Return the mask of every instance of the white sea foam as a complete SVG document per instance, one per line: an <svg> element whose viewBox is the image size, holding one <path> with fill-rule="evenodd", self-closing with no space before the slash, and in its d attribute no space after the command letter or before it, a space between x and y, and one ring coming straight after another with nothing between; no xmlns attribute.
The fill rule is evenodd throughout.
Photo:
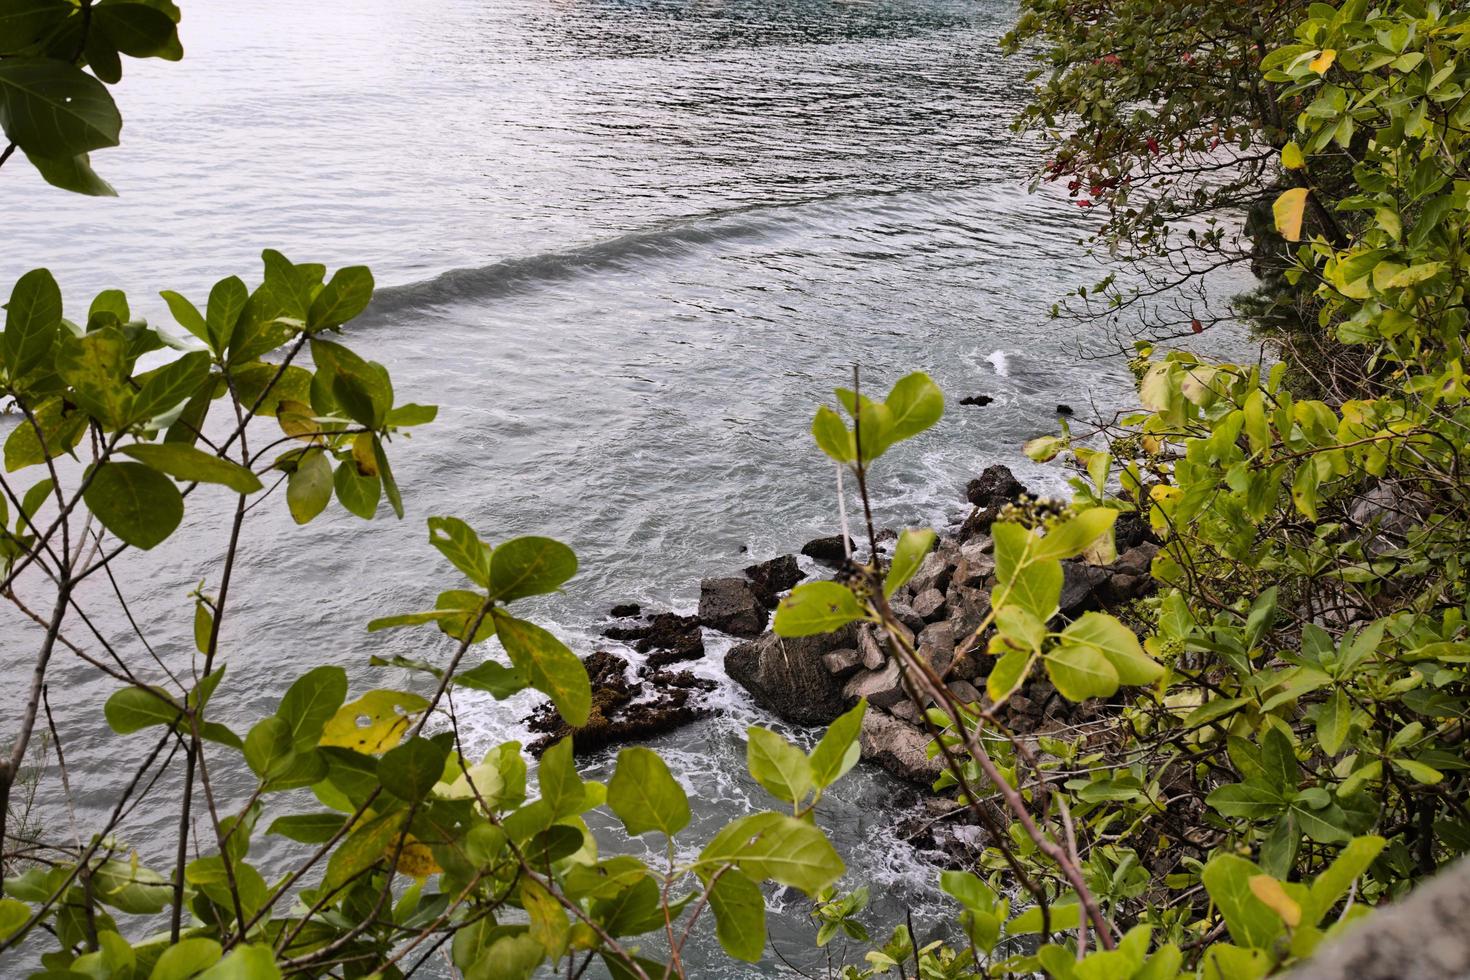
<svg viewBox="0 0 1470 980"><path fill-rule="evenodd" d="M1007 377L1010 375L1010 363L1009 358L1006 352L1002 350L995 350L986 356L986 360L991 364L998 376Z"/></svg>

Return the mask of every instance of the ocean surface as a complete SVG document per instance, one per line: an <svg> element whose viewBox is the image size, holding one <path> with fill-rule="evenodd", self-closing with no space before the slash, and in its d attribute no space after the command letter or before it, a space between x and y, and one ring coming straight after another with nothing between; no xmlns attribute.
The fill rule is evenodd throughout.
<svg viewBox="0 0 1470 980"><path fill-rule="evenodd" d="M426 516L460 515L492 541L530 532L562 538L578 552L582 569L564 592L531 610L579 651L622 648L597 636L615 602L692 612L701 576L725 574L838 530L834 473L807 435L812 410L860 364L868 387L883 389L910 370L928 371L951 399L944 421L888 456L872 478L881 526L941 525L962 514L964 481L1000 461L1040 488L1060 488L1060 472L1027 463L1019 444L1055 428L1057 403L1104 415L1128 404L1131 387L1122 362L1084 356L1099 339L1048 315L1053 301L1104 273L1076 244L1097 222L1054 191L1025 192L1039 149L1007 127L1026 94L1023 63L1002 58L996 44L1016 13L1009 0L516 0L443 2L203 0L184 4L183 63L128 63L117 95L125 120L122 147L93 154L117 199L82 199L47 187L17 159L0 171L0 283L44 264L60 279L74 317L100 288L126 289L136 311L171 326L157 290L173 288L202 301L213 281L230 273L258 282L260 249L276 247L296 261L371 265L381 289L372 309L347 330L353 346L390 367L399 400L439 404L439 421L392 448L409 516L363 523L336 507L299 529L274 499L249 521L224 635L225 696L241 726L273 710L287 676L319 661L346 665L355 691L420 681L367 663L373 654L438 658L446 646L428 632L365 633L372 616L427 607L458 578L427 543ZM865 921L882 938L910 911L924 936L944 913L929 870L891 831L906 790L864 764L820 806L819 818L875 897ZM774 723L725 680L720 661L730 642L712 634L697 672L720 681L717 716L658 741L696 809L683 848L692 853L726 820L771 803L744 773L744 727ZM174 540L134 561L119 583L159 654L178 668L190 657L190 589L219 577L228 491L201 490L215 515L192 514ZM54 665L51 689L82 825L107 809L148 740L105 737L98 708L113 684L72 659ZM805 899L771 893L771 944L795 965L825 971ZM477 750L521 737L529 698L503 703L458 695L455 707ZM755 968L723 961L707 928L687 958L698 978L784 974L779 958ZM87 586L103 632L130 658L141 657L106 581ZM21 678L34 648L23 624L2 612L4 677ZM125 840L151 856L173 827L145 805L130 819ZM14 717L18 684L5 685L0 716ZM983 409L957 404L975 393L995 399Z"/></svg>

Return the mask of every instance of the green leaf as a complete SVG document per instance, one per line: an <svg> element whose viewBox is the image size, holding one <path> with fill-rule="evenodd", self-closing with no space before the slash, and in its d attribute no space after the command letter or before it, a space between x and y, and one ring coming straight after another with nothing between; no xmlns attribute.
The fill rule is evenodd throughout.
<svg viewBox="0 0 1470 980"><path fill-rule="evenodd" d="M484 543L467 523L454 517L429 517L428 522L430 542L458 569L474 582L483 587L489 587L492 549Z"/></svg>
<svg viewBox="0 0 1470 980"><path fill-rule="evenodd" d="M1042 910L1038 905L1028 908L1006 923L1006 933L1011 936L1040 933L1043 923ZM1075 902L1050 905L1050 928L1054 931L1067 931L1077 928L1081 920L1081 905Z"/></svg>
<svg viewBox="0 0 1470 980"><path fill-rule="evenodd" d="M1080 701L1092 697L1106 697L1115 693L1119 685L1118 672L1100 650L1092 646L1073 645L1056 647L1044 657L1048 674L1059 692L1069 700Z"/></svg>
<svg viewBox="0 0 1470 980"><path fill-rule="evenodd" d="M1316 720L1316 731L1319 745L1328 756L1336 756L1345 742L1349 731L1352 714L1352 708L1344 688L1338 687L1330 698L1320 706Z"/></svg>
<svg viewBox="0 0 1470 980"><path fill-rule="evenodd" d="M1091 508L1049 529L1032 550L1032 559L1036 561L1072 558L1079 554L1100 537L1111 530L1118 516L1118 511L1104 508Z"/></svg>
<svg viewBox="0 0 1470 980"><path fill-rule="evenodd" d="M888 440L889 444L910 438L934 425L943 416L944 402L942 393L928 375L921 372L915 372L899 380L893 387L885 401L886 406L891 414L890 430Z"/></svg>
<svg viewBox="0 0 1470 980"><path fill-rule="evenodd" d="M355 318L366 308L371 299L374 288L374 280L370 271L365 265L339 268L312 303L307 317L309 328L314 331L338 326Z"/></svg>
<svg viewBox="0 0 1470 980"><path fill-rule="evenodd" d="M66 411L63 399L57 398L48 400L33 410L34 424L29 420L16 426L4 444L4 461L6 472L12 472L32 465L36 465L71 451L79 443L86 431L88 422L86 414L79 410Z"/></svg>
<svg viewBox="0 0 1470 980"><path fill-rule="evenodd" d="M334 478L331 464L325 451L319 448L309 448L297 457L295 468L287 479L287 504L292 517L297 524L306 524L322 512L330 501L334 486Z"/></svg>
<svg viewBox="0 0 1470 980"><path fill-rule="evenodd" d="M249 494L262 489L262 485L253 472L234 462L181 443L135 443L121 448L120 452L154 469L183 481L212 483L226 486L240 494Z"/></svg>
<svg viewBox="0 0 1470 980"><path fill-rule="evenodd" d="M1032 658L1031 650L1012 650L999 657L986 680L986 690L992 702L998 703L1006 699L1020 684L1024 678Z"/></svg>
<svg viewBox="0 0 1470 980"><path fill-rule="evenodd" d="M281 974L276 964L270 947L266 945L244 945L237 948L214 966L198 976L197 980L280 980Z"/></svg>
<svg viewBox="0 0 1470 980"><path fill-rule="evenodd" d="M711 869L731 863L757 880L769 879L801 890L812 897L839 879L845 870L843 862L823 833L811 823L783 814L764 812L737 819L717 834L700 854L698 866Z"/></svg>
<svg viewBox="0 0 1470 980"><path fill-rule="evenodd" d="M1305 921L1310 925L1319 922L1350 889L1354 881L1363 874L1382 851L1388 842L1384 838L1375 836L1356 837L1344 847L1329 867L1317 875L1310 885L1309 904L1304 910Z"/></svg>
<svg viewBox="0 0 1470 980"><path fill-rule="evenodd" d="M538 779L542 798L551 809L554 819L558 820L581 813L587 796L585 784L577 772L573 755L573 743L571 737L566 737L553 744L543 753L538 770Z"/></svg>
<svg viewBox="0 0 1470 980"><path fill-rule="evenodd" d="M831 458L840 463L851 463L857 458L852 435L839 414L825 405L818 408L812 424L812 434L819 448Z"/></svg>
<svg viewBox="0 0 1470 980"><path fill-rule="evenodd" d="M490 557L489 588L492 598L502 602L509 602L522 597L549 593L557 590L577 572L577 561L574 553L565 545L550 538L529 536L512 539L501 544Z"/></svg>
<svg viewBox="0 0 1470 980"><path fill-rule="evenodd" d="M959 870L942 871L940 878L941 890L953 897L968 910L989 913L993 911L999 897L987 883L971 872Z"/></svg>
<svg viewBox="0 0 1470 980"><path fill-rule="evenodd" d="M102 83L74 65L56 59L15 57L0 62L0 124L8 138L28 153L50 158L66 157L118 144L122 121L112 97Z"/></svg>
<svg viewBox="0 0 1470 980"><path fill-rule="evenodd" d="M535 878L523 878L520 890L521 903L528 915L530 926L530 935L545 951L554 966L565 952L570 938L571 924L566 911L561 905Z"/></svg>
<svg viewBox="0 0 1470 980"><path fill-rule="evenodd" d="M907 529L898 537L889 571L884 582L884 597L891 597L894 592L913 578L927 555L933 548L936 537L935 531L928 529Z"/></svg>
<svg viewBox="0 0 1470 980"><path fill-rule="evenodd" d="M866 618L866 611L849 588L839 583L830 581L819 581L799 585L779 603L772 627L779 636L797 637L831 632L849 623Z"/></svg>
<svg viewBox="0 0 1470 980"><path fill-rule="evenodd" d="M215 940L204 937L185 937L165 949L156 962L147 980L187 980L210 968L220 960L223 948Z"/></svg>
<svg viewBox="0 0 1470 980"><path fill-rule="evenodd" d="M398 810L376 817L360 825L343 840L331 854L322 887L327 892L333 891L360 873L391 856L391 851L408 816L407 810Z"/></svg>
<svg viewBox="0 0 1470 980"><path fill-rule="evenodd" d="M825 788L833 784L855 766L860 757L860 747L858 740L868 705L866 699L860 699L857 705L834 720L810 754L809 758L813 783L817 788Z"/></svg>
<svg viewBox="0 0 1470 980"><path fill-rule="evenodd" d="M708 899L716 920L716 934L723 949L734 958L754 963L760 960L766 944L765 902L760 887L751 879L737 869L731 868L718 875L709 886Z"/></svg>
<svg viewBox="0 0 1470 980"><path fill-rule="evenodd" d="M146 690L136 687L127 687L114 692L105 703L104 714L109 725L116 734L127 734L158 725L174 725L182 715L182 709L174 703L164 689L156 687Z"/></svg>
<svg viewBox="0 0 1470 980"><path fill-rule="evenodd" d="M341 667L328 665L315 668L295 680L281 700L275 714L287 724L293 746L299 751L315 747L320 740L326 723L335 715L344 702L348 689L346 673Z"/></svg>
<svg viewBox="0 0 1470 980"><path fill-rule="evenodd" d="M267 834L281 836L300 843L319 844L329 841L341 830L347 818L343 813L327 812L285 815L276 819L267 830Z"/></svg>
<svg viewBox="0 0 1470 980"><path fill-rule="evenodd" d="M264 781L283 774L294 761L295 751L292 744L290 728L284 721L275 716L268 716L255 724L247 735L244 745L244 756L251 770Z"/></svg>
<svg viewBox="0 0 1470 980"><path fill-rule="evenodd" d="M63 315L61 291L48 269L36 269L23 274L13 287L6 311L5 329L0 348L9 376L13 382L41 364L56 342Z"/></svg>
<svg viewBox="0 0 1470 980"><path fill-rule="evenodd" d="M235 334L249 301L249 290L241 279L234 275L220 280L212 287L207 303L203 338L217 354L224 352L235 338ZM185 323L186 328L193 329L189 324Z"/></svg>
<svg viewBox="0 0 1470 980"><path fill-rule="evenodd" d="M454 678L454 684L472 689L485 691L502 700L526 688L529 683L524 671L491 661L486 661L469 670L457 673Z"/></svg>
<svg viewBox="0 0 1470 980"><path fill-rule="evenodd" d="M183 49L179 42L174 19L162 10L143 0L143 2L115 2L98 4L93 15L93 28L103 32L111 43L122 53L135 58L156 57L175 62L183 57Z"/></svg>
<svg viewBox="0 0 1470 980"><path fill-rule="evenodd" d="M108 326L79 337L64 334L56 352L55 370L73 389L73 400L109 427L117 428L129 421L133 395L126 382L127 339L117 327Z"/></svg>
<svg viewBox="0 0 1470 980"><path fill-rule="evenodd" d="M664 761L654 751L641 747L632 747L620 751L615 772L608 785L607 804L622 821L629 835L637 836L655 830L671 837L690 823L690 809L685 791L673 777Z"/></svg>
<svg viewBox="0 0 1470 980"><path fill-rule="evenodd" d="M435 741L416 736L390 750L381 757L378 764L379 779L383 787L406 802L415 803L425 798L444 774L447 746Z"/></svg>
<svg viewBox="0 0 1470 980"><path fill-rule="evenodd" d="M1251 780L1241 783L1229 784L1219 787L1207 795L1206 803L1225 816L1255 820L1266 819L1279 814L1286 805L1286 801L1279 791Z"/></svg>
<svg viewBox="0 0 1470 980"><path fill-rule="evenodd" d="M184 508L182 496L173 482L150 467L137 462L105 462L97 468L84 494L84 502L107 530L129 545L146 550L154 547L169 537L182 521Z"/></svg>
<svg viewBox="0 0 1470 980"><path fill-rule="evenodd" d="M375 516L382 491L381 480L375 475L365 476L360 473L356 461L349 459L338 464L334 472L333 485L338 500L347 511L364 520L370 520Z"/></svg>
<svg viewBox="0 0 1470 980"><path fill-rule="evenodd" d="M1231 937L1235 943L1245 947L1269 950L1283 928L1280 918L1254 895L1249 883L1250 879L1263 873L1254 863L1232 854L1221 854L1210 860L1202 872L1201 879L1208 893L1224 917Z"/></svg>
<svg viewBox="0 0 1470 980"><path fill-rule="evenodd" d="M312 354L319 371L329 372L331 376L331 391L347 415L368 429L382 429L393 402L393 392L386 375L377 365L371 364L344 346L314 337L312 341Z"/></svg>
<svg viewBox="0 0 1470 980"><path fill-rule="evenodd" d="M401 496L396 481L393 476L389 461L380 438L375 433L372 442L374 458L379 471L379 476L390 504L397 518L402 519L404 512Z"/></svg>
<svg viewBox="0 0 1470 980"><path fill-rule="evenodd" d="M184 354L177 360L147 375L134 399L132 407L133 419L148 420L175 408L198 392L208 378L210 361L209 355L201 350Z"/></svg>
<svg viewBox="0 0 1470 980"><path fill-rule="evenodd" d="M532 685L550 697L563 719L574 728L586 724L591 708L591 687L586 671L581 662L565 645L544 629L509 615L496 608L492 613L496 631L513 665L522 672Z"/></svg>
<svg viewBox="0 0 1470 980"><path fill-rule="evenodd" d="M1112 616L1096 612L1086 612L1065 629L1060 636L1060 650L1084 647L1095 650L1102 654L1115 671L1119 682L1124 685L1149 685L1163 675L1163 667L1145 653L1135 633Z"/></svg>
<svg viewBox="0 0 1470 980"><path fill-rule="evenodd" d="M747 765L750 775L775 797L789 803L798 803L811 791L814 781L812 767L805 753L775 732L758 726L750 726L748 730Z"/></svg>

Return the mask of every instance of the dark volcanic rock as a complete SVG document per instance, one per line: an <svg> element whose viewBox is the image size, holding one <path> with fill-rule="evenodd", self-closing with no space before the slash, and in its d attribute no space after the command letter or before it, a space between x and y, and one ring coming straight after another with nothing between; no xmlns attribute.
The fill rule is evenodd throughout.
<svg viewBox="0 0 1470 980"><path fill-rule="evenodd" d="M676 729L710 713L697 696L714 688L714 682L697 678L687 672L673 674L661 671L648 672L641 681L629 682L627 676L628 662L613 654L598 650L583 660L592 685L592 707L586 725L574 729L569 727L549 702L539 705L526 720L530 729L541 734L528 748L537 756L555 742L571 735L575 754L583 754L623 742L645 739Z"/></svg>
<svg viewBox="0 0 1470 980"><path fill-rule="evenodd" d="M846 559L847 551L855 548L855 542L850 538L846 539L847 550L844 549L844 537L839 535L829 537L814 539L806 543L801 550L801 554L830 565L838 565Z"/></svg>
<svg viewBox="0 0 1470 980"><path fill-rule="evenodd" d="M1017 480L1012 472L1004 465L996 464L985 468L980 477L967 484L966 497L976 509L965 521L960 532L961 541L965 541L987 532L1004 505L1015 502L1021 497L1028 494L1027 488Z"/></svg>
<svg viewBox="0 0 1470 980"><path fill-rule="evenodd" d="M1066 404L1058 404L1055 410L1058 415L1069 417L1075 415L1075 410L1070 406Z"/></svg>
<svg viewBox="0 0 1470 980"><path fill-rule="evenodd" d="M752 582L744 578L727 577L701 580L698 618L702 625L738 636L755 638L765 627L769 615L763 592Z"/></svg>
<svg viewBox="0 0 1470 980"><path fill-rule="evenodd" d="M1105 569L1079 562L1063 562L1064 578L1059 605L1062 614L1070 616L1098 605L1098 590L1111 577Z"/></svg>
<svg viewBox="0 0 1470 980"><path fill-rule="evenodd" d="M928 759L925 749L930 739L926 733L902 720L880 711L869 710L864 717L860 734L860 745L863 758L874 760L891 773L912 783L928 786L937 779L942 768L942 758Z"/></svg>
<svg viewBox="0 0 1470 980"><path fill-rule="evenodd" d="M986 395L975 395L963 397L960 401L960 405L982 407L991 404L994 400L992 396Z"/></svg>
<svg viewBox="0 0 1470 980"><path fill-rule="evenodd" d="M746 688L759 703L786 720L802 724L829 724L847 708L841 685L828 671L822 656L835 650L855 648L857 630L849 625L833 633L797 638L781 638L770 632L757 640L737 645L726 654L724 665L729 677Z"/></svg>
<svg viewBox="0 0 1470 980"><path fill-rule="evenodd" d="M649 658L649 665L655 667L677 661L697 659L705 654L699 618L695 616L680 616L669 612L653 615L645 624L629 627L609 627L602 632L608 638L630 643L639 654L660 651Z"/></svg>
<svg viewBox="0 0 1470 980"><path fill-rule="evenodd" d="M611 616L617 618L631 618L639 616L641 612L641 606L636 603L627 603L613 606L610 611Z"/></svg>
<svg viewBox="0 0 1470 980"><path fill-rule="evenodd" d="M794 587L806 575L799 569L795 555L785 555L770 560L746 567L743 572L756 588L766 606L775 606L778 595Z"/></svg>

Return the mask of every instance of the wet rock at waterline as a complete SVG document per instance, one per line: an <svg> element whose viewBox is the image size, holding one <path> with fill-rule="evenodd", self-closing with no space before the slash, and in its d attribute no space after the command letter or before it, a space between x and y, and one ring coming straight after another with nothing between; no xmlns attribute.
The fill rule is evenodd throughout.
<svg viewBox="0 0 1470 980"><path fill-rule="evenodd" d="M967 485L966 496L975 509L963 523L959 537L962 542L987 533L1005 504L1016 503L1030 493L1005 465L995 464L985 468L980 476Z"/></svg>
<svg viewBox="0 0 1470 980"><path fill-rule="evenodd" d="M807 542L801 549L801 554L818 561L835 567L845 561L848 553L855 550L856 545L851 538L845 538L841 535L835 535L830 537L818 538Z"/></svg>
<svg viewBox="0 0 1470 980"><path fill-rule="evenodd" d="M780 594L790 590L806 576L798 566L796 557L792 555L786 555L743 568L743 573L752 583L766 605L774 607Z"/></svg>
<svg viewBox="0 0 1470 980"><path fill-rule="evenodd" d="M850 625L832 633L796 638L783 638L769 632L759 639L737 645L726 654L724 664L727 675L751 693L756 702L787 721L810 725L827 725L843 713L848 704L841 685L824 663L824 655L833 651L854 648L856 644L856 628Z"/></svg>
<svg viewBox="0 0 1470 980"><path fill-rule="evenodd" d="M765 627L769 616L765 591L758 588L755 583L745 578L728 577L701 580L698 619L703 626L741 637L754 637L759 635Z"/></svg>
<svg viewBox="0 0 1470 980"><path fill-rule="evenodd" d="M674 662L701 658L705 653L699 618L695 616L681 616L671 613L660 613L652 616L643 625L627 627L615 626L603 630L603 636L628 643L639 653L649 654L648 666L659 667Z"/></svg>
<svg viewBox="0 0 1470 980"><path fill-rule="evenodd" d="M980 394L961 398L959 404L963 406L970 406L983 407L990 404L995 400L992 396Z"/></svg>
<svg viewBox="0 0 1470 980"><path fill-rule="evenodd" d="M630 665L625 659L605 651L596 651L583 660L592 685L592 706L587 724L577 728L569 727L549 702L539 705L525 721L530 729L542 735L528 747L535 756L563 737L572 736L574 753L583 754L626 742L641 741L679 728L711 713L702 696L717 687L715 682L684 672L671 672L643 667L635 680L629 680Z"/></svg>
<svg viewBox="0 0 1470 980"><path fill-rule="evenodd" d="M638 617L641 613L641 606L637 603L627 603L613 606L609 611L609 615L615 618L631 618Z"/></svg>

